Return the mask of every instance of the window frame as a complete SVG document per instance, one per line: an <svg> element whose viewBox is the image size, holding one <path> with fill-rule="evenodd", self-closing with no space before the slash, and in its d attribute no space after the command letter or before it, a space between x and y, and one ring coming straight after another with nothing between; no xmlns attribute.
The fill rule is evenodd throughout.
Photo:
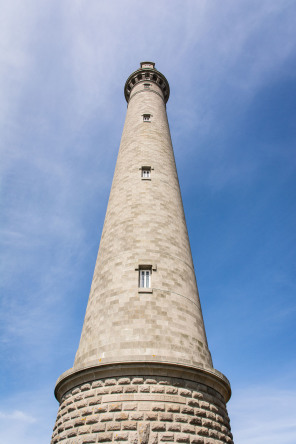
<svg viewBox="0 0 296 444"><path fill-rule="evenodd" d="M142 165L144 166L140 167L141 173L141 180L151 180L151 172L153 168L153 167L146 165Z"/></svg>
<svg viewBox="0 0 296 444"><path fill-rule="evenodd" d="M141 173L142 180L143 179L151 179L151 168L149 168L145 167L147 168L142 168Z"/></svg>
<svg viewBox="0 0 296 444"><path fill-rule="evenodd" d="M140 290L144 290L151 289L151 277L152 271L151 267L143 267L139 269L139 288Z"/></svg>
<svg viewBox="0 0 296 444"><path fill-rule="evenodd" d="M135 272L136 270L138 274L137 277L138 293L153 293L152 282L152 273L157 271L157 265L152 263L148 260L143 260L135 266ZM148 278L148 283L149 287L142 287L141 284L141 273L145 273L143 272L147 272L149 273ZM147 282L147 274L145 278L144 276L144 281L146 278L146 284Z"/></svg>
<svg viewBox="0 0 296 444"><path fill-rule="evenodd" d="M142 115L143 117L143 122L151 122L151 117L152 115L148 113L146 113Z"/></svg>

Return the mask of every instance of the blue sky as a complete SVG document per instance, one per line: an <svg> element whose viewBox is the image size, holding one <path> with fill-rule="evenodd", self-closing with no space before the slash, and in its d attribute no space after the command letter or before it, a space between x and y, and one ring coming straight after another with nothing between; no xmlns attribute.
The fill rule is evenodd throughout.
<svg viewBox="0 0 296 444"><path fill-rule="evenodd" d="M295 1L289 0L215 0L150 0L149 4L137 1L59 0L49 2L33 0L2 0L0 26L1 226L1 305L0 309L1 355L0 382L0 443L45 444L49 442L58 407L53 391L57 376L72 366L79 340L126 110L123 89L126 78L145 60L152 60L169 81L172 92L167 108L182 194L208 339L215 366L230 379L234 391L228 407L236 444L294 444L296 432L295 286L296 96Z"/></svg>

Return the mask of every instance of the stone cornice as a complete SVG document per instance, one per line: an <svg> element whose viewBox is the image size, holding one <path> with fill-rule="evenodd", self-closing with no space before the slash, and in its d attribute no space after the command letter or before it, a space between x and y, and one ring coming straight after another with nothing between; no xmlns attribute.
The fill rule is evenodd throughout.
<svg viewBox="0 0 296 444"><path fill-rule="evenodd" d="M216 370L190 366L165 363L149 362L126 362L124 363L119 363L96 365L91 365L86 367L72 368L61 375L57 381L55 389L55 396L60 403L64 394L68 391L81 384L86 383L100 379L114 377L118 376L122 377L135 375L140 376L165 376L178 378L204 384L212 388L221 394L227 403L231 396L231 389L229 381L223 374Z"/></svg>
<svg viewBox="0 0 296 444"><path fill-rule="evenodd" d="M129 102L132 89L140 82L149 81L155 83L162 91L165 103L169 100L170 90L169 84L165 76L155 69L153 63L151 63L151 67L142 67L136 71L131 74L128 78L125 84L124 90L124 94L127 102ZM146 66L142 61L141 66Z"/></svg>

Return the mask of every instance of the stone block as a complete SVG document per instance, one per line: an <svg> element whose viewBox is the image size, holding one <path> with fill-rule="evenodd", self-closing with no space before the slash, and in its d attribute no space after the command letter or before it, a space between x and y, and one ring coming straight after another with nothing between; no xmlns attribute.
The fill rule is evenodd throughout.
<svg viewBox="0 0 296 444"><path fill-rule="evenodd" d="M77 402L76 405L77 409L81 409L87 406L87 402L84 400Z"/></svg>
<svg viewBox="0 0 296 444"><path fill-rule="evenodd" d="M186 415L182 414L176 414L175 417L175 422L187 423L189 419L190 418Z"/></svg>
<svg viewBox="0 0 296 444"><path fill-rule="evenodd" d="M141 385L143 386L139 386L139 392L142 393L149 393L150 391L150 386L148 385Z"/></svg>
<svg viewBox="0 0 296 444"><path fill-rule="evenodd" d="M211 420L214 421L216 420L216 416L213 412L209 411L206 411L206 417Z"/></svg>
<svg viewBox="0 0 296 444"><path fill-rule="evenodd" d="M125 385L130 384L131 380L130 382L130 378L119 378L118 383L120 385Z"/></svg>
<svg viewBox="0 0 296 444"><path fill-rule="evenodd" d="M183 443L190 443L190 435L189 435L182 433L177 433L175 439L176 437L176 442Z"/></svg>
<svg viewBox="0 0 296 444"><path fill-rule="evenodd" d="M100 421L103 422L111 421L113 420L113 416L115 416L111 413L105 413L100 416Z"/></svg>
<svg viewBox="0 0 296 444"><path fill-rule="evenodd" d="M74 425L74 421L67 421L64 425L64 430L66 430L71 429Z"/></svg>
<svg viewBox="0 0 296 444"><path fill-rule="evenodd" d="M197 426L202 426L202 418L195 416L191 417L190 416L189 423L189 424Z"/></svg>
<svg viewBox="0 0 296 444"><path fill-rule="evenodd" d="M210 408L210 404L208 402L202 401L200 403L200 407L204 409L208 409Z"/></svg>
<svg viewBox="0 0 296 444"><path fill-rule="evenodd" d="M78 433L78 428L76 429L77 428L73 429L67 432L67 436L68 438L75 437Z"/></svg>
<svg viewBox="0 0 296 444"><path fill-rule="evenodd" d="M166 387L166 394L173 395L179 394L178 393L178 389L175 387Z"/></svg>
<svg viewBox="0 0 296 444"><path fill-rule="evenodd" d="M137 393L138 391L138 386L136 385L132 385L124 387L124 393Z"/></svg>
<svg viewBox="0 0 296 444"><path fill-rule="evenodd" d="M137 422L135 421L126 421L122 423L122 429L125 430L137 430Z"/></svg>
<svg viewBox="0 0 296 444"><path fill-rule="evenodd" d="M129 418L129 413L123 412L119 412L121 413L115 413L114 418L117 421L127 421Z"/></svg>
<svg viewBox="0 0 296 444"><path fill-rule="evenodd" d="M150 423L142 422L141 421L138 425L138 440L140 444L148 444L150 432Z"/></svg>
<svg viewBox="0 0 296 444"><path fill-rule="evenodd" d="M98 380L96 382L95 380L92 384L92 388L104 387L102 386L104 385L102 381Z"/></svg>
<svg viewBox="0 0 296 444"><path fill-rule="evenodd" d="M165 387L163 386L152 386L151 389L151 393L165 393Z"/></svg>
<svg viewBox="0 0 296 444"><path fill-rule="evenodd" d="M166 406L167 412L178 413L180 412L180 405L176 404L167 404Z"/></svg>
<svg viewBox="0 0 296 444"><path fill-rule="evenodd" d="M98 413L98 414L107 412L108 410L108 405L106 404L102 404L94 408L94 413Z"/></svg>
<svg viewBox="0 0 296 444"><path fill-rule="evenodd" d="M97 394L100 395L109 394L110 390L110 387L99 387L97 390Z"/></svg>
<svg viewBox="0 0 296 444"><path fill-rule="evenodd" d="M191 391L186 389L180 388L179 391L179 395L185 397L192 397L192 395Z"/></svg>
<svg viewBox="0 0 296 444"><path fill-rule="evenodd" d="M158 414L154 412L149 412L145 413L145 420L148 421L157 421L158 419Z"/></svg>
<svg viewBox="0 0 296 444"><path fill-rule="evenodd" d="M160 441L163 442L173 442L174 440L174 434L172 433L160 433L159 438Z"/></svg>
<svg viewBox="0 0 296 444"><path fill-rule="evenodd" d="M199 408L196 408L195 410L194 408L194 412L195 416L202 417L206 417L206 413L208 413L204 410Z"/></svg>
<svg viewBox="0 0 296 444"><path fill-rule="evenodd" d="M116 421L115 423L115 421L111 421L106 424L106 430L109 431L117 431L121 430L121 423Z"/></svg>
<svg viewBox="0 0 296 444"><path fill-rule="evenodd" d="M132 384L143 384L144 380L143 378L136 377L132 379Z"/></svg>
<svg viewBox="0 0 296 444"><path fill-rule="evenodd" d="M145 381L146 384L157 384L157 381L156 380L151 378L147 378Z"/></svg>
<svg viewBox="0 0 296 444"><path fill-rule="evenodd" d="M119 433L114 433L113 436L113 440L117 442L120 441L127 441L128 439L128 432L121 432Z"/></svg>
<svg viewBox="0 0 296 444"><path fill-rule="evenodd" d="M201 392L193 391L192 394L192 396L194 399L203 400L204 397L202 393ZM200 439L199 437L198 439Z"/></svg>
<svg viewBox="0 0 296 444"><path fill-rule="evenodd" d="M123 387L121 386L112 386L110 389L110 393L112 394L116 394L123 393Z"/></svg>
<svg viewBox="0 0 296 444"><path fill-rule="evenodd" d="M151 403L149 402L139 402L138 406L138 410L141 411L146 411L146 412L151 410Z"/></svg>
<svg viewBox="0 0 296 444"><path fill-rule="evenodd" d="M133 411L137 410L137 403L124 403L123 406L123 410L126 411Z"/></svg>
<svg viewBox="0 0 296 444"><path fill-rule="evenodd" d="M141 421L144 419L144 413L140 412L131 412L130 415L130 420Z"/></svg>
<svg viewBox="0 0 296 444"><path fill-rule="evenodd" d="M162 421L169 422L173 421L173 415L172 413L168 413L160 412L159 415L159 421Z"/></svg>
<svg viewBox="0 0 296 444"><path fill-rule="evenodd" d="M190 439L190 443L193 444L204 444L204 439L200 437L195 436L191 436ZM217 444L219 444L218 442Z"/></svg>
<svg viewBox="0 0 296 444"><path fill-rule="evenodd" d="M90 426L83 426L78 428L78 433L79 435L86 434L90 433L91 429Z"/></svg>
<svg viewBox="0 0 296 444"><path fill-rule="evenodd" d="M181 424L173 423L168 423L167 426L167 431L178 432L182 431L181 430Z"/></svg>
<svg viewBox="0 0 296 444"><path fill-rule="evenodd" d="M90 406L94 406L100 404L102 399L102 396L95 396L88 400L88 405Z"/></svg>
<svg viewBox="0 0 296 444"><path fill-rule="evenodd" d="M109 412L114 412L121 411L122 409L122 403L113 403L109 405Z"/></svg>
<svg viewBox="0 0 296 444"><path fill-rule="evenodd" d="M199 435L204 436L208 436L208 429L204 427L201 427L197 428L197 431Z"/></svg>
<svg viewBox="0 0 296 444"><path fill-rule="evenodd" d="M97 437L92 435L86 435L84 436L79 438L79 444L81 443L82 444L89 444L96 443L96 441ZM71 443L70 443L68 444L73 444Z"/></svg>
<svg viewBox="0 0 296 444"><path fill-rule="evenodd" d="M86 419L85 423L90 425L95 424L99 421L99 416L97 415L92 415L94 416L90 416L87 418Z"/></svg>
<svg viewBox="0 0 296 444"><path fill-rule="evenodd" d="M93 411L93 408L89 407L85 407L87 408L83 408L81 411L81 416L83 417L87 416L92 415Z"/></svg>
<svg viewBox="0 0 296 444"><path fill-rule="evenodd" d="M188 399L188 403L187 401L188 406L193 407L199 408L199 401L195 399Z"/></svg>
<svg viewBox="0 0 296 444"><path fill-rule="evenodd" d="M156 432L166 431L166 426L163 422L159 422L155 421L157 422L152 422L151 425L151 430L155 432Z"/></svg>
<svg viewBox="0 0 296 444"><path fill-rule="evenodd" d="M214 439L218 438L218 433L217 431L212 429L213 430L209 430L209 437L210 437Z"/></svg>
<svg viewBox="0 0 296 444"><path fill-rule="evenodd" d="M92 390L89 390L83 393L84 395L85 400L86 398L90 398L96 396L97 391L94 389L90 389Z"/></svg>
<svg viewBox="0 0 296 444"><path fill-rule="evenodd" d="M138 436L137 432L130 432L129 435L129 444L138 444Z"/></svg>
<svg viewBox="0 0 296 444"><path fill-rule="evenodd" d="M210 404L210 409L213 413L217 414L219 410L218 409L213 403L211 406Z"/></svg>
<svg viewBox="0 0 296 444"><path fill-rule="evenodd" d="M75 419L74 422L74 427L79 427L84 425L85 423L85 421L83 419L79 418L80 419Z"/></svg>
<svg viewBox="0 0 296 444"><path fill-rule="evenodd" d="M194 408L188 406L185 406L181 407L181 413L183 414L190 415L194 415L195 411L194 413Z"/></svg>
<svg viewBox="0 0 296 444"><path fill-rule="evenodd" d="M185 424L183 425L182 426L182 432L185 433L195 434L196 430L195 426L194 426L190 424Z"/></svg>
<svg viewBox="0 0 296 444"><path fill-rule="evenodd" d="M107 432L103 433L99 433L98 435L98 439L97 437L98 442L108 442L112 441L112 433L110 432Z"/></svg>
<svg viewBox="0 0 296 444"><path fill-rule="evenodd" d="M204 418L203 417L202 422L203 427L207 427L210 428L212 425L212 421L206 418Z"/></svg>
<svg viewBox="0 0 296 444"><path fill-rule="evenodd" d="M163 411L161 412L165 411L165 404L163 403L153 403L151 406L151 410L154 411Z"/></svg>
<svg viewBox="0 0 296 444"><path fill-rule="evenodd" d="M105 386L112 386L117 384L117 383L116 379L106 379L105 382Z"/></svg>
<svg viewBox="0 0 296 444"><path fill-rule="evenodd" d="M96 425L92 426L92 428L91 429L93 433L97 433L104 432L106 429L106 423L97 423Z"/></svg>

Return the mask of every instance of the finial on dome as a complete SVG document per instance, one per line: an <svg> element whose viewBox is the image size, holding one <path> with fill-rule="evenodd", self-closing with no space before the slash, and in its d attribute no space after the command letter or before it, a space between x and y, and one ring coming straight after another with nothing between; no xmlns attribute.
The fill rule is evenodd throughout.
<svg viewBox="0 0 296 444"><path fill-rule="evenodd" d="M155 63L153 62L141 62L140 65L141 68L144 69L146 68L153 69L155 68Z"/></svg>

